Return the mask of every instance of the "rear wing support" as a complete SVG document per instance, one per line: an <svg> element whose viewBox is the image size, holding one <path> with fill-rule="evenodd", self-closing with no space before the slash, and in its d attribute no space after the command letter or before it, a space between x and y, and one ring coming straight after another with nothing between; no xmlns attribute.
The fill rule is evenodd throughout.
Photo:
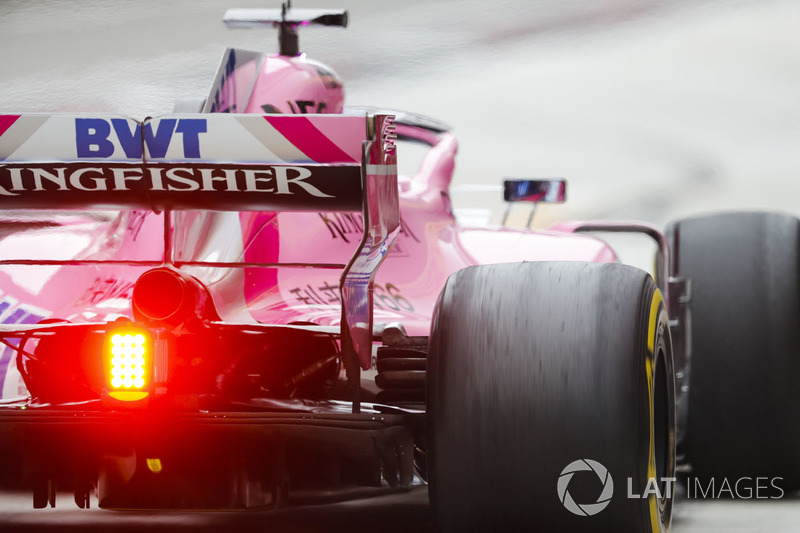
<svg viewBox="0 0 800 533"><path fill-rule="evenodd" d="M372 366L373 288L376 272L396 240L400 224L393 116L283 115L220 114L174 115L138 121L116 116L35 115L0 115L0 209L138 209L164 212L164 262L79 259L46 261L21 258L1 259L0 264L102 265L107 264L201 266L224 268L261 267L271 268L288 267L344 268L340 279L342 348L355 412L360 410L360 370ZM171 211L176 210L249 211L362 211L365 228L359 247L346 265L323 263L174 262Z"/></svg>
<svg viewBox="0 0 800 533"><path fill-rule="evenodd" d="M361 170L364 193L362 210L364 223L364 233L358 249L344 270L340 282L342 305L342 343L345 350L345 362L348 381L353 397L353 412L360 412L360 369L369 369L372 363L373 313L373 287L376 273L395 241L400 229L400 221L395 144L396 140L394 117L385 115L377 115L372 125L375 139L364 143L363 163Z"/></svg>

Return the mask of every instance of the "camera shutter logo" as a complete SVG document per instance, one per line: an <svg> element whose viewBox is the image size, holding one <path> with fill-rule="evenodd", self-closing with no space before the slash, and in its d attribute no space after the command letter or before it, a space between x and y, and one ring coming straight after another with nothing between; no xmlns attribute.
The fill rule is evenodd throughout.
<svg viewBox="0 0 800 533"><path fill-rule="evenodd" d="M597 514L607 507L613 495L613 481L608 471L603 465L596 461L589 459L581 459L573 462L566 466L562 471L559 477L557 487L559 498L566 509L575 514L581 516L591 516ZM579 504L574 501L567 489L570 482L574 474L579 471L593 471L598 477L603 484L603 489L596 503Z"/></svg>

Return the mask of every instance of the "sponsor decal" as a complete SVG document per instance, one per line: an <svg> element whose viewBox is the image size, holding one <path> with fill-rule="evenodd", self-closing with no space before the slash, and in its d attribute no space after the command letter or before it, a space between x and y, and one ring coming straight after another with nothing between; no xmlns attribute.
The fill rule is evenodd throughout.
<svg viewBox="0 0 800 533"><path fill-rule="evenodd" d="M111 276L97 276L94 280L83 297L78 302L85 305L95 305L105 300L114 298L118 298L127 300L131 299L135 283L127 280L121 280Z"/></svg>
<svg viewBox="0 0 800 533"><path fill-rule="evenodd" d="M309 63L317 72L326 89L339 89L343 87L341 81L333 71L323 64L315 62Z"/></svg>
<svg viewBox="0 0 800 533"><path fill-rule="evenodd" d="M201 158L199 144L200 134L207 132L207 119L187 118L157 120L155 129L152 122L140 125L121 118L108 120L100 118L75 118L76 151L78 158L108 158L113 156L115 149L110 137L115 136L127 157L133 159L141 159L143 155L143 146L147 147L150 157L155 158L165 158L174 134L182 136L183 156L189 159L197 159Z"/></svg>
<svg viewBox="0 0 800 533"><path fill-rule="evenodd" d="M318 213L319 216L329 231L332 239L341 239L344 243L349 243L351 238L359 241L363 233L363 215L360 213Z"/></svg>
<svg viewBox="0 0 800 533"><path fill-rule="evenodd" d="M140 232L147 218L151 213L147 211L131 211L129 215L126 232L134 242L137 240Z"/></svg>
<svg viewBox="0 0 800 533"><path fill-rule="evenodd" d="M178 205L188 207L212 208L211 201L220 210L271 206L304 209L327 207L333 210L356 210L361 208L361 184L359 167L355 165L323 166L272 165L180 164L142 164L83 162L76 163L14 164L0 165L0 205L5 199L19 209L27 206L40 207L50 201L61 206L121 205L145 207L169 208Z"/></svg>
<svg viewBox="0 0 800 533"><path fill-rule="evenodd" d="M397 311L404 310L402 311L414 312L414 308L410 301L402 296L399 289L394 285L390 283L383 285L376 283L374 286L374 304L377 309L388 309Z"/></svg>
<svg viewBox="0 0 800 533"><path fill-rule="evenodd" d="M322 191L309 180L313 174L311 168L296 166L262 166L227 168L216 166L194 166L190 167L159 165L145 166L91 166L84 163L77 165L73 164L33 166L3 166L0 175L0 195L15 196L23 192L39 192L48 190L113 191L147 190L152 191L212 191L272 193L289 195L304 192L316 197L329 198L334 196Z"/></svg>
<svg viewBox="0 0 800 533"><path fill-rule="evenodd" d="M310 100L297 100L293 103L292 101L287 101L287 104L292 111L293 114L324 113L327 104L323 101L317 102Z"/></svg>
<svg viewBox="0 0 800 533"><path fill-rule="evenodd" d="M338 285L332 285L326 281L323 286L314 287L308 283L305 287L296 287L288 291L295 296L297 302L307 305L340 305L339 289Z"/></svg>
<svg viewBox="0 0 800 533"><path fill-rule="evenodd" d="M336 240L340 239L345 243L350 243L352 238L353 241L359 241L363 234L363 214L359 213L350 213L333 212L329 213L318 213L318 215L329 231L331 239ZM412 240L417 243L421 242L401 215L399 236ZM398 238L393 247L388 257L407 257L409 254L404 248L402 239Z"/></svg>
<svg viewBox="0 0 800 533"><path fill-rule="evenodd" d="M231 76L236 69L237 63L236 50L229 50L222 72L218 73L218 78L215 82L216 89L211 89L215 92L211 98L209 111L213 113L234 113L238 111L236 101L236 78Z"/></svg>
<svg viewBox="0 0 800 533"><path fill-rule="evenodd" d="M332 284L326 281L323 285L314 287L310 284L288 290L295 298L295 302L302 305L315 306L339 306L341 303L338 284ZM403 296L399 288L391 283L382 284L374 283L373 302L376 309L384 310L414 312L415 309L409 300Z"/></svg>

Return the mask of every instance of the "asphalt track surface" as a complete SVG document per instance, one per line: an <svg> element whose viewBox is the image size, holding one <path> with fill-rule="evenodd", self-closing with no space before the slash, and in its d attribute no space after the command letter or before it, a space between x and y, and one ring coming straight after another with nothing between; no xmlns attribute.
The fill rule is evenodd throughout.
<svg viewBox="0 0 800 533"><path fill-rule="evenodd" d="M427 490L423 487L417 487L406 493L320 506L290 509L276 512L209 512L205 513L167 512L131 513L93 509L82 510L75 507L70 494L58 494L62 502L54 509L32 511L30 495L20 493L0 492L0 532L64 531L71 532L138 531L144 528L151 533L174 531L197 532L217 532L221 531L287 533L319 533L345 530L351 533L365 533L377 531L388 533L433 533L432 519L427 503ZM676 500L672 531L676 533L794 533L800 523L800 499L795 495L780 500L696 501L681 499Z"/></svg>
<svg viewBox="0 0 800 533"><path fill-rule="evenodd" d="M537 228L565 218L632 218L663 224L680 216L721 209L762 208L799 213L800 183L800 3L793 0L616 0L390 1L342 0L351 15L350 28L306 31L300 45L316 58L332 65L347 82L349 104L378 104L432 115L452 125L462 141L455 185L498 183L502 177L564 176L570 180L569 204L539 209ZM6 0L0 4L0 111L77 111L116 112L138 118L170 112L177 97L204 95L225 46L274 51L277 39L272 31L226 31L219 20L227 7L275 7L269 2L248 0L232 3L208 0L164 2L153 0L34 2ZM136 529L202 531L239 530L280 531L427 531L431 527L424 487L406 494L273 514L159 513L140 515L74 508L68 495L56 510L32 511L28 494L0 492L0 531ZM792 532L800 529L800 501L795 494L776 500L677 500L673 532ZM647 267L653 253L635 239L614 239L624 258ZM476 200L458 196L456 206L496 209L500 202L483 196ZM310 0L297 7L331 6L322 0Z"/></svg>
<svg viewBox="0 0 800 533"><path fill-rule="evenodd" d="M71 494L63 494L65 505L37 512L26 511L25 507L31 507L28 495L6 493L0 501L0 530L26 532L53 529L59 531L108 531L111 527L115 531L141 531L144 527L148 532L157 533L171 531L204 532L236 531L241 532L309 533L336 531L347 531L355 533L381 531L389 533L414 532L433 532L427 501L427 492L423 486L401 495L386 496L315 507L297 508L274 512L208 512L204 513L164 512L132 513L92 509L86 510L77 509L72 502Z"/></svg>

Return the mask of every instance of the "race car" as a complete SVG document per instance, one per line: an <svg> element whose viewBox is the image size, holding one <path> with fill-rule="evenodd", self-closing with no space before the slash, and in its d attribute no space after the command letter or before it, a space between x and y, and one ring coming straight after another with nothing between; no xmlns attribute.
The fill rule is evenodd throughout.
<svg viewBox="0 0 800 533"><path fill-rule="evenodd" d="M304 10L285 6L280 10L230 10L224 19L231 27L276 26L281 50L276 55L228 49L206 99L179 101L175 114L142 120L106 115L0 114L0 209L4 210L0 247L0 330L5 348L0 357L0 449L4 481L31 487L35 509L56 505L57 490L70 489L78 506L112 509L271 509L357 498L427 485L437 527L443 531L668 531L677 460L699 477L780 476L788 488L799 486L794 452L800 433L791 410L800 403L794 377L797 309L797 218L775 213L730 213L676 221L664 231L643 222L562 222L546 231L461 225L454 215L449 193L458 143L448 126L427 117L372 108L344 108L343 84L332 69L299 53L298 28L348 24L343 10ZM655 276L621 262L598 232L642 232L656 241ZM561 179L506 179L503 198L510 203L564 202L567 188ZM397 176L397 160L406 141L429 147L414 176Z"/></svg>

